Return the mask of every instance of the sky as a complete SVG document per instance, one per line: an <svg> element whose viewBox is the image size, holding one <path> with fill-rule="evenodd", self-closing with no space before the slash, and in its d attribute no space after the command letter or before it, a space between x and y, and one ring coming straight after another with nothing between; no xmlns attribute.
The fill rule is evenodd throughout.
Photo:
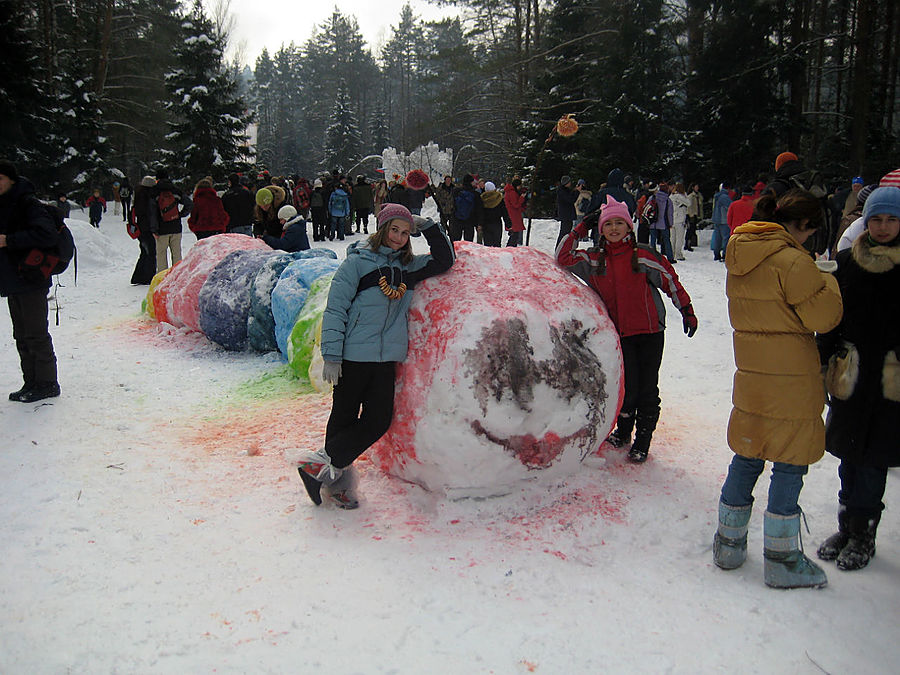
<svg viewBox="0 0 900 675"><path fill-rule="evenodd" d="M231 11L235 18L235 27L229 51L231 57L242 41L245 45L243 60L252 67L263 48L267 48L271 54L292 41L299 45L305 43L310 36L315 26L321 25L334 11L336 4L325 0L272 0L262 3L258 0L231 0ZM356 16L362 34L373 53L377 53L380 46L389 39L392 25L398 25L402 7L409 1L415 16L425 21L456 15L456 8L438 7L423 0L341 0L339 7L342 14ZM206 0L207 6L212 6L214 0Z"/></svg>

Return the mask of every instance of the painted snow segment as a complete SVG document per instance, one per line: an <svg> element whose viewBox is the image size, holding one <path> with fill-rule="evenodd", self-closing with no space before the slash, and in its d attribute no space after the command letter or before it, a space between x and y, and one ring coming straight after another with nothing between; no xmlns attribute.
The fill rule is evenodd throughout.
<svg viewBox="0 0 900 675"><path fill-rule="evenodd" d="M260 250L237 250L227 254L210 272L199 293L199 322L202 332L211 340L229 350L236 351L245 349L247 345L248 322L251 300L251 283L266 260L278 254L270 249L268 251Z"/></svg>
<svg viewBox="0 0 900 675"><path fill-rule="evenodd" d="M509 491L519 482L540 476L557 477L575 473L586 456L595 451L613 428L623 394L622 358L617 333L597 295L568 272L560 269L549 256L529 248L502 249L457 242L457 262L449 272L417 285L410 310L409 355L398 368L394 415L389 432L367 453L385 472L454 497L499 495Z"/></svg>
<svg viewBox="0 0 900 675"><path fill-rule="evenodd" d="M199 293L211 271L230 253L237 250L250 250L273 251L270 247L262 241L242 234L226 233L202 239L195 244L181 262L174 266L157 288L153 296L154 309L157 320L166 322L178 327L187 327L201 332L199 316Z"/></svg>
<svg viewBox="0 0 900 675"><path fill-rule="evenodd" d="M315 257L293 261L283 270L272 292L272 311L275 322L275 336L279 351L288 359L288 338L308 296L310 287L315 280L322 276L333 273L339 267L339 262L335 259L323 257Z"/></svg>
<svg viewBox="0 0 900 675"><path fill-rule="evenodd" d="M307 378L321 392L330 391L332 386L321 380L321 369L324 361L321 357L321 333L322 319L334 273L331 273L320 277L311 284L306 300L300 313L297 317L287 341L287 357L289 364L298 377Z"/></svg>
<svg viewBox="0 0 900 675"><path fill-rule="evenodd" d="M145 298L142 302L142 311L145 311L153 319L157 319L155 311L153 299L158 287L169 273L172 268L167 268L154 275L149 286L147 294Z"/></svg>

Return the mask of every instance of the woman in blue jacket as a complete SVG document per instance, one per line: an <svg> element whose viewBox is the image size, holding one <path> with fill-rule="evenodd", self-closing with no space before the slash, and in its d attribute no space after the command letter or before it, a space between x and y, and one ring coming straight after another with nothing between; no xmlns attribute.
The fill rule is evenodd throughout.
<svg viewBox="0 0 900 675"><path fill-rule="evenodd" d="M406 358L408 343L408 313L415 283L450 269L454 261L453 245L440 226L429 219L415 218L404 205L389 203L377 215L377 231L367 239L348 246L346 259L335 273L323 317L321 349L324 360L323 379L334 385L332 410L327 424L324 448L304 451L297 467L311 500L318 506L322 501L320 490L325 484L327 494L341 508L352 509L358 507L352 462L380 438L390 426L393 410L395 364ZM409 237L419 232L424 235L430 247L430 254L413 255Z"/></svg>

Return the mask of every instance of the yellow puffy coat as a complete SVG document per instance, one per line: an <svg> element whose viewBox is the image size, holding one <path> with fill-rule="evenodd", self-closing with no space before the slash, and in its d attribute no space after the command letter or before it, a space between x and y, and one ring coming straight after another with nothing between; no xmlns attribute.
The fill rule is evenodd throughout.
<svg viewBox="0 0 900 675"><path fill-rule="evenodd" d="M826 332L838 325L842 315L842 303L838 284L832 275L820 271L806 251L782 226L775 223L751 221L737 228L728 243L725 261L728 272L726 285L736 367L733 388L733 408L728 427L728 443L733 451L742 456L799 465L807 465L819 460L824 452L824 390L814 332Z"/></svg>

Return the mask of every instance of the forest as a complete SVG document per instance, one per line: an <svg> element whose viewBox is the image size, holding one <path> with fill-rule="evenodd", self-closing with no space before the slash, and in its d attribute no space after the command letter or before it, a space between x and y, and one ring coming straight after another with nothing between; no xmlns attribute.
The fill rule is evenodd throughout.
<svg viewBox="0 0 900 675"><path fill-rule="evenodd" d="M516 174L548 188L565 173L598 185L615 166L637 176L714 184L724 179L755 180L759 173L771 173L775 155L789 149L834 182L861 174L869 183L897 166L900 2L881 0L435 0L456 10L452 18L426 23L406 4L377 54L365 42L355 17L336 9L304 42L265 50L252 65L227 55L233 20L227 0L208 3L167 0L0 0L0 58L5 76L0 83L0 156L11 159L46 192L63 189L77 196L122 174L136 177L163 166L189 184L205 174L220 179L236 169L311 175L336 168L346 171L390 146L406 153L431 140L455 153L454 173L475 172L500 180ZM578 121L577 135L549 138L557 120L568 114Z"/></svg>

